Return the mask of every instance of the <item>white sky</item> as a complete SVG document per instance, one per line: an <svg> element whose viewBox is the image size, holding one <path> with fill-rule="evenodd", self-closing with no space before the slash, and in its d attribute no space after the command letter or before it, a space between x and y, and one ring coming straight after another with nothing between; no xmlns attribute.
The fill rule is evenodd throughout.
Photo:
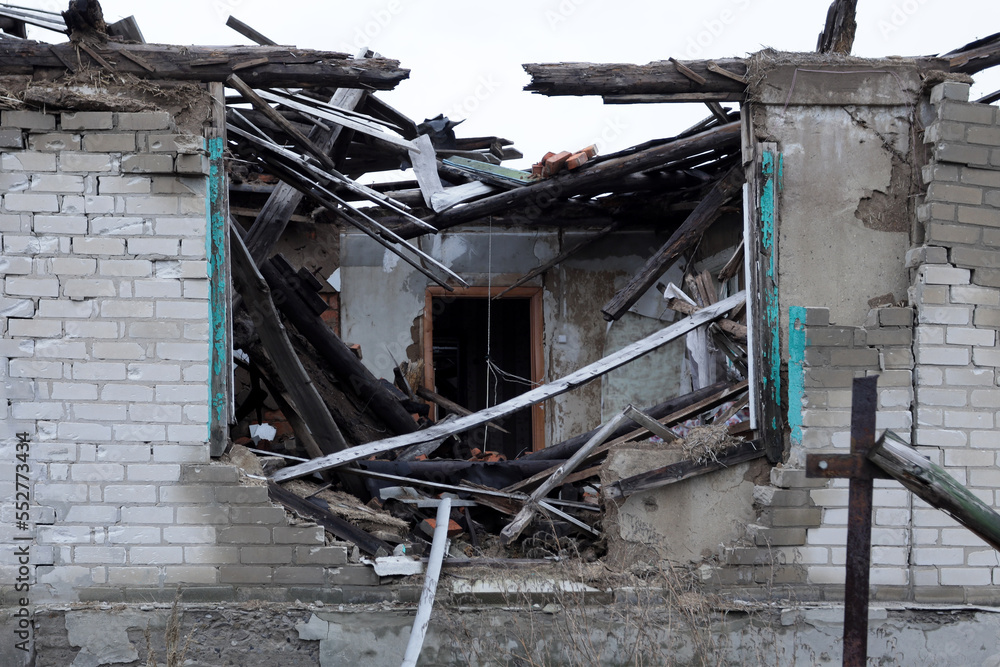
<svg viewBox="0 0 1000 667"><path fill-rule="evenodd" d="M248 40L224 25L230 13L278 42L309 48L354 52L365 44L411 69L411 77L381 97L418 122L442 112L455 119L468 119L457 131L460 136L500 135L512 140L527 159L510 165L524 168L547 151L572 150L597 142L603 154L653 139L672 135L708 115L703 104L603 105L600 98L546 97L521 91L529 80L520 63L574 61L643 63L672 57L690 59L742 56L766 47L789 51L813 51L829 5L828 0L660 0L505 0L496 3L477 0L344 0L321 2L298 0L102 0L107 22L134 14L147 41L182 44L249 44ZM860 0L854 55L872 56L941 54L1000 29L999 0ZM1000 66L978 75L972 99L1000 89ZM52 0L11 2L58 12L69 3ZM34 34L49 41L59 41L59 35L42 30Z"/></svg>

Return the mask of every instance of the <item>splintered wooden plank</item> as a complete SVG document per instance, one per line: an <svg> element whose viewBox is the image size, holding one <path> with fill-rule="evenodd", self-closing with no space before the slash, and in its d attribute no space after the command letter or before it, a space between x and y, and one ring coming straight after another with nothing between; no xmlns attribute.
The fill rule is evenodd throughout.
<svg viewBox="0 0 1000 667"><path fill-rule="evenodd" d="M524 89L550 96L565 95L596 95L605 96L647 94L661 95L700 92L724 100L734 95L743 96L747 85L713 72L708 67L708 61L677 61L672 59L642 65L618 63L610 64L577 63L527 64L522 66L533 79ZM737 76L747 72L747 60L738 58L716 61ZM693 81L691 76L703 78L705 83L698 83L696 77Z"/></svg>
<svg viewBox="0 0 1000 667"><path fill-rule="evenodd" d="M446 424L438 425L412 433L361 445L345 451L277 471L273 478L278 481L292 479L396 449L466 431L571 390L626 364L684 335L690 331L721 316L744 301L746 296L743 291L688 317L556 381L540 386L502 403Z"/></svg>
<svg viewBox="0 0 1000 667"><path fill-rule="evenodd" d="M232 47L142 44L128 44L129 51L155 68L154 73L134 62L122 60L112 63L117 72L132 74L141 78L186 81L224 81L238 66L264 59L263 63L253 68L253 84L260 87L346 87L384 90L393 88L409 75L409 71L399 67L398 61L380 58L356 60L344 53L271 46L236 46ZM12 41L0 41L0 67L6 74L58 74L66 69L62 61L49 48L59 50L66 59L75 58L76 46L72 43L53 45L28 40ZM92 43L90 47L97 55L109 62L118 55L118 49L110 44L103 46Z"/></svg>
<svg viewBox="0 0 1000 667"><path fill-rule="evenodd" d="M628 310L682 254L699 241L704 233L719 215L719 209L740 192L744 181L744 173L741 165L736 165L716 183L678 229L671 236L661 248L651 257L637 274L601 309L606 320L611 321L620 319Z"/></svg>
<svg viewBox="0 0 1000 667"><path fill-rule="evenodd" d="M227 26L259 45L266 46L276 46L277 43L238 19L230 15L226 23Z"/></svg>

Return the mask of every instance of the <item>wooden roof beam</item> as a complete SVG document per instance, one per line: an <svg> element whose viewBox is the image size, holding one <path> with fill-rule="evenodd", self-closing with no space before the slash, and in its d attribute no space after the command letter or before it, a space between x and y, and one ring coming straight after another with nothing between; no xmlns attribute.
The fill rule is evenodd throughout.
<svg viewBox="0 0 1000 667"><path fill-rule="evenodd" d="M344 53L269 46L236 46L230 47L151 44L126 44L109 42L102 45L92 43L87 45L102 58L112 64L116 72L132 74L140 78L185 81L223 82L235 72L255 88L274 87L308 87L323 86L385 90L391 89L409 76L409 70L400 68L397 60L381 58L355 59ZM59 74L66 71L65 61L76 61L76 50L72 42L54 45L32 41L2 41L0 45L0 74ZM135 61L135 56L151 66L153 71Z"/></svg>

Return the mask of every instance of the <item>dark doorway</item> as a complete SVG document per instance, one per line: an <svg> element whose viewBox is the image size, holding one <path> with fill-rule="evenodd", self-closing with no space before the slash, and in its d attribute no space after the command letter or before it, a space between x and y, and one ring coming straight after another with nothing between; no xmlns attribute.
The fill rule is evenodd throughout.
<svg viewBox="0 0 1000 667"><path fill-rule="evenodd" d="M506 298L496 299L448 296L432 298L433 361L435 392L475 412L503 402L529 390L532 376L531 298ZM481 427L467 434L466 441L470 446L498 452L510 459L533 449L532 411L525 409L496 422L510 433L504 433L496 429ZM439 407L436 415L440 419L448 413ZM488 360L493 362L489 371Z"/></svg>

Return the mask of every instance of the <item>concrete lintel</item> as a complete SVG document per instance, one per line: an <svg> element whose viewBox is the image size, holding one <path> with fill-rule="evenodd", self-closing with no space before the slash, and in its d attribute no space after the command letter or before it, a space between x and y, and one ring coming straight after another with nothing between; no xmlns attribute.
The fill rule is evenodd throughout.
<svg viewBox="0 0 1000 667"><path fill-rule="evenodd" d="M914 64L894 65L879 60L870 63L838 63L812 64L807 62L778 66L768 72L756 89L756 102L767 105L822 106L860 105L865 106L911 106L921 95L922 87L921 74L925 69Z"/></svg>

